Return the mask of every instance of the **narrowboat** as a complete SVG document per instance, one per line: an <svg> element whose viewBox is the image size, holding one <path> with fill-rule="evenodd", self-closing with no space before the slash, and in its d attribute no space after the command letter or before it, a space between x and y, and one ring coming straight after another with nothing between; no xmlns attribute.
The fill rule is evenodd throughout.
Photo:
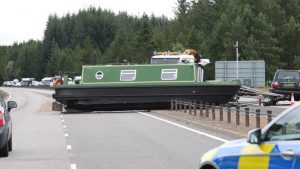
<svg viewBox="0 0 300 169"><path fill-rule="evenodd" d="M218 104L222 104L227 102L235 96L241 85L240 81L208 81L204 79L204 66L209 63L209 60L203 59L195 58L195 54L185 53L179 54L169 53L161 54L157 53L152 58L151 64L125 65L83 65L80 83L73 85L68 85L68 77L64 76L64 82L58 80L55 86L55 92L52 97L67 109L88 110L139 110L168 109L170 106L170 99L175 98L207 102Z"/></svg>

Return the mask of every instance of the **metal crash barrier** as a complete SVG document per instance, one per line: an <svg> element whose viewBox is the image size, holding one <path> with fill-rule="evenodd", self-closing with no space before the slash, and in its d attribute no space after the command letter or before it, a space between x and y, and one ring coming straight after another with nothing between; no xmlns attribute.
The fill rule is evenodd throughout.
<svg viewBox="0 0 300 169"><path fill-rule="evenodd" d="M226 105L218 105L207 103L178 99L171 99L171 110L177 112L181 112L187 115L212 120L210 121L222 122L233 125L238 126L253 127L259 128L265 125L271 121L274 116L272 115L272 111L269 110L265 113L258 109L251 109L247 107L246 108L242 108L238 106L233 106L228 104ZM227 114L224 116L224 112Z"/></svg>

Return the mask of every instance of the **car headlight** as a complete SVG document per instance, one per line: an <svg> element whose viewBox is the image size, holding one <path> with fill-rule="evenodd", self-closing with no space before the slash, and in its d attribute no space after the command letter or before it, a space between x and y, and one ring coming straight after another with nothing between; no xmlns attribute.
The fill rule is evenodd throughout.
<svg viewBox="0 0 300 169"><path fill-rule="evenodd" d="M201 163L205 161L211 161L213 157L216 153L217 152L217 148L215 148L205 153L201 158L200 164Z"/></svg>

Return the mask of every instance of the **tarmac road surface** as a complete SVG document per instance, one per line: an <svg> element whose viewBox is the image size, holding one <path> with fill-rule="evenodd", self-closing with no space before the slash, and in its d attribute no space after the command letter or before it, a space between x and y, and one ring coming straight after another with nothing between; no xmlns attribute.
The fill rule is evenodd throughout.
<svg viewBox="0 0 300 169"><path fill-rule="evenodd" d="M52 100L51 95L52 91L33 89L9 88L0 88L10 93L11 99L17 101L19 108L12 111L13 121L13 150L8 158L0 158L0 168L7 169L117 169L190 169L197 168L200 158L206 151L224 143L228 140L232 140L233 138L225 134L209 131L193 125L163 117L158 117L154 113L133 111L123 112L90 112L61 114L58 112L51 111L51 104Z"/></svg>
<svg viewBox="0 0 300 169"><path fill-rule="evenodd" d="M66 140L65 140L61 123L59 116L59 112L52 112L50 108L52 99L49 96L51 91L42 90L40 93L35 92L36 90L17 88L0 88L6 91L10 94L9 100L13 100L17 102L18 108L11 111L13 126L13 150L7 158L0 158L0 168L3 169L69 169L70 167L69 155L66 146Z"/></svg>

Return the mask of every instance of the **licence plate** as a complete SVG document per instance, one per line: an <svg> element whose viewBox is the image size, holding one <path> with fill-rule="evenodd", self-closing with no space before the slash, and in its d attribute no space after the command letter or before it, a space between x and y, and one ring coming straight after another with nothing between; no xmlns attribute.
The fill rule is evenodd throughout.
<svg viewBox="0 0 300 169"><path fill-rule="evenodd" d="M294 83L285 83L281 85L285 88L294 88L295 87Z"/></svg>

